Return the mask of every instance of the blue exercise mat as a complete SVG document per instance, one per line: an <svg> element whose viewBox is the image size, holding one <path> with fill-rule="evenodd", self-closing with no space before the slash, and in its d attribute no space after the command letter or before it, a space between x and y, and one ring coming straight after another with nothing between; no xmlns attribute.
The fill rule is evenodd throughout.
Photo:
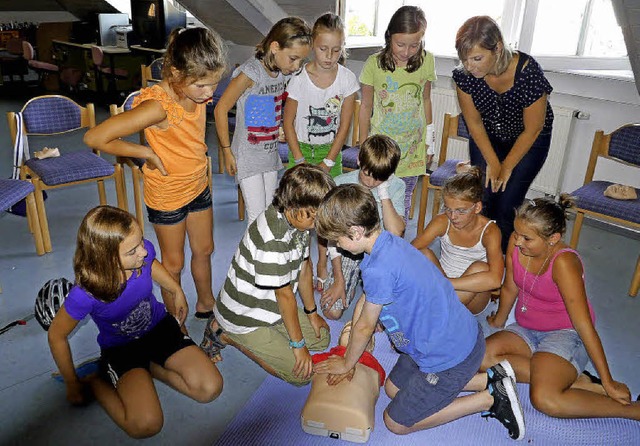
<svg viewBox="0 0 640 446"><path fill-rule="evenodd" d="M300 415L309 392L310 386L297 388L269 375L246 404L227 427L216 444L220 446L281 445L324 445L331 446L356 444L345 441L310 435L304 432L301 427ZM623 419L587 419L571 420L551 418L535 410L529 401L529 385L517 384L525 416L526 434L521 444L545 445L598 445L635 446L640 445L640 422ZM438 427L404 436L397 436L387 430L382 419L383 411L390 401L382 389L376 405L375 429L370 435L369 444L380 445L517 445L509 437L506 429L495 419L485 420L477 413ZM374 355L388 373L398 357L391 347L386 334L377 333ZM342 323L329 321L334 345Z"/></svg>
<svg viewBox="0 0 640 446"><path fill-rule="evenodd" d="M78 378L84 378L90 375L98 372L99 368L99 358L92 358L80 364L75 368ZM64 382L62 375L58 372L54 372L52 375L53 379L59 382Z"/></svg>

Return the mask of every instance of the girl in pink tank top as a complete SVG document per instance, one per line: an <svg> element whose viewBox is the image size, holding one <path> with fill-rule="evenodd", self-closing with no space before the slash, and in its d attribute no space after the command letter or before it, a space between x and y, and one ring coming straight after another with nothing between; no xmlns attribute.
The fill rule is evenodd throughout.
<svg viewBox="0 0 640 446"><path fill-rule="evenodd" d="M515 303L516 322L488 338L482 369L508 358L519 382L531 383L531 399L535 408L550 416L564 418L617 417L640 420L640 403L630 403L630 391L625 384L615 381L611 375L602 344L594 325L594 313L585 291L583 264L577 252L561 241L566 228L566 209L573 206L569 196L562 194L559 203L550 198L528 200L517 210L506 258L506 276L501 291L498 311L487 318L490 325L498 328L503 327ZM590 358L601 380L580 373Z"/></svg>

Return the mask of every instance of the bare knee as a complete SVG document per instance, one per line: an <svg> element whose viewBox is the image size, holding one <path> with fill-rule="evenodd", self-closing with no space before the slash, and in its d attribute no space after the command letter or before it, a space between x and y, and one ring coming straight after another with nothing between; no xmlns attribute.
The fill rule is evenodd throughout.
<svg viewBox="0 0 640 446"><path fill-rule="evenodd" d="M385 410L383 418L384 418L384 422L386 427L393 433L397 435L406 435L412 432L411 429L396 422L389 416L388 411Z"/></svg>
<svg viewBox="0 0 640 446"><path fill-rule="evenodd" d="M333 320L337 320L341 318L345 310L327 309L323 311L323 315L328 319Z"/></svg>
<svg viewBox="0 0 640 446"><path fill-rule="evenodd" d="M200 383L199 387L196 392L194 399L201 403L207 403L211 402L219 397L223 389L223 383L222 378L215 380L209 379L204 381Z"/></svg>
<svg viewBox="0 0 640 446"><path fill-rule="evenodd" d="M214 244L213 239L209 242L205 243L200 243L196 246L191 246L192 256L194 258L205 258L208 260L211 255L213 254L214 250Z"/></svg>
<svg viewBox="0 0 640 446"><path fill-rule="evenodd" d="M132 419L125 421L124 431L131 437L137 439L142 439L154 436L162 430L163 424L163 414L157 415L146 413L138 413Z"/></svg>
<svg viewBox="0 0 640 446"><path fill-rule="evenodd" d="M535 409L549 416L559 418L557 417L562 417L561 407L559 403L559 399L560 395L555 396L550 394L548 391L530 386L530 399L532 404Z"/></svg>
<svg viewBox="0 0 640 446"><path fill-rule="evenodd" d="M472 274L489 271L489 266L486 262L480 261L475 261L468 267L464 274L466 275L468 274Z"/></svg>
<svg viewBox="0 0 640 446"><path fill-rule="evenodd" d="M184 265L184 255L181 253L177 253L174 255L165 255L163 252L161 263L165 268L174 278L180 276L182 272Z"/></svg>

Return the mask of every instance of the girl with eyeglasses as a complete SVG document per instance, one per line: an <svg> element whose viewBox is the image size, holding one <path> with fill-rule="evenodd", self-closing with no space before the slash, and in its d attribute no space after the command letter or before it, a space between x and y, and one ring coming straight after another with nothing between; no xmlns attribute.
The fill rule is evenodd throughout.
<svg viewBox="0 0 640 446"><path fill-rule="evenodd" d="M491 291L500 287L504 271L504 261L501 249L501 233L495 222L480 214L482 209L483 184L480 170L476 167L471 167L465 172L456 175L448 180L443 187L443 212L431 220L422 234L412 241L412 245L418 249L435 264L452 283L462 303L475 315L482 313L490 301ZM429 248L436 238L440 238L440 258Z"/></svg>

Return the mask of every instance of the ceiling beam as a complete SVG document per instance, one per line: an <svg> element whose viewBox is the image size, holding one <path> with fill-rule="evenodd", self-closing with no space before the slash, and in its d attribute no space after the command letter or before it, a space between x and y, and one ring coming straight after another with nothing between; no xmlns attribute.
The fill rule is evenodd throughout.
<svg viewBox="0 0 640 446"><path fill-rule="evenodd" d="M235 9L261 33L266 36L269 31L274 24L281 19L287 16L284 10L273 0L227 0L227 3Z"/></svg>

